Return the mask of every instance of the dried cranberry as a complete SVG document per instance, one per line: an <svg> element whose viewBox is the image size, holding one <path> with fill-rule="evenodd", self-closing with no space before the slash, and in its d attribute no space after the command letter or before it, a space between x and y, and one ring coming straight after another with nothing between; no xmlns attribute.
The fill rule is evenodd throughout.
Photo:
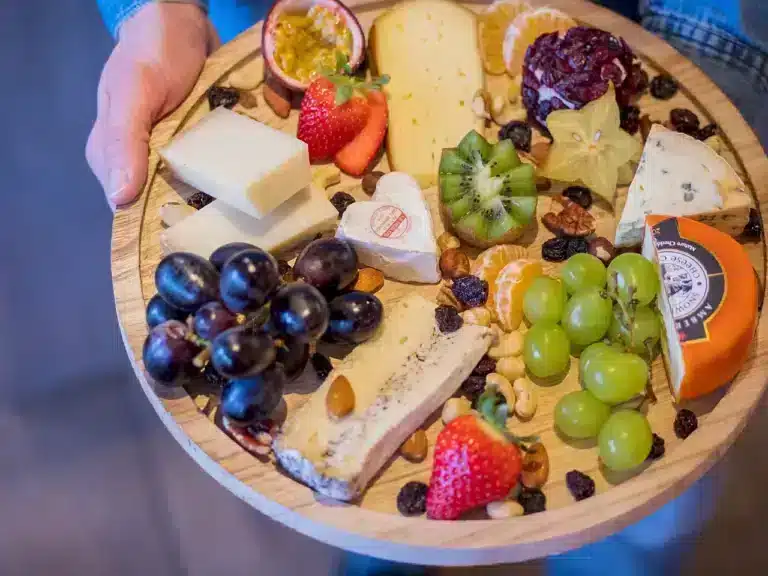
<svg viewBox="0 0 768 576"><path fill-rule="evenodd" d="M542 246L542 258L547 261L552 262L561 262L567 259L566 255L568 244L568 238L556 237L544 242Z"/></svg>
<svg viewBox="0 0 768 576"><path fill-rule="evenodd" d="M697 429L698 424L696 415L690 409L682 409L678 411L673 425L675 433L679 438L684 439L686 438Z"/></svg>
<svg viewBox="0 0 768 576"><path fill-rule="evenodd" d="M654 77L650 84L650 92L653 97L662 100L670 100L678 91L678 83L670 76L665 74L661 74L655 77Z"/></svg>
<svg viewBox="0 0 768 576"><path fill-rule="evenodd" d="M563 196L578 204L580 206L585 209L589 209L593 203L591 192L589 188L582 186L568 186L562 193Z"/></svg>
<svg viewBox="0 0 768 576"><path fill-rule="evenodd" d="M711 123L698 130L696 134L696 138L703 141L709 138L718 134L719 130L717 124Z"/></svg>
<svg viewBox="0 0 768 576"><path fill-rule="evenodd" d="M518 501L523 508L525 516L526 515L532 514L545 511L546 507L546 498L542 491L538 489L533 489L523 488L518 496Z"/></svg>
<svg viewBox="0 0 768 576"><path fill-rule="evenodd" d="M336 208L338 212L340 217L343 215L349 205L355 203L355 198L349 194L345 192L336 192L330 199L331 204Z"/></svg>
<svg viewBox="0 0 768 576"><path fill-rule="evenodd" d="M532 131L530 126L526 123L521 121L511 121L502 127L499 131L499 140L510 139L517 150L529 152L531 148Z"/></svg>
<svg viewBox="0 0 768 576"><path fill-rule="evenodd" d="M212 110L220 106L230 109L234 107L238 102L240 98L240 94L237 89L214 86L207 91L207 96L210 108Z"/></svg>
<svg viewBox="0 0 768 576"><path fill-rule="evenodd" d="M436 308L435 315L439 330L443 333L451 333L460 329L463 324L463 320L456 309L453 306L441 305Z"/></svg>
<svg viewBox="0 0 768 576"><path fill-rule="evenodd" d="M426 505L428 486L424 483L416 481L412 481L405 484L400 490L397 497L397 508L400 513L405 516L414 516L423 514L426 510Z"/></svg>
<svg viewBox="0 0 768 576"><path fill-rule="evenodd" d="M566 473L566 484L571 494L576 501L580 501L590 497L595 494L595 483L593 479L587 475L577 470L572 470Z"/></svg>
<svg viewBox="0 0 768 576"><path fill-rule="evenodd" d="M756 238L760 238L762 234L762 225L760 215L757 209L751 208L749 215L749 220L744 230L744 235L748 237Z"/></svg>
<svg viewBox="0 0 768 576"><path fill-rule="evenodd" d="M460 390L473 404L484 390L486 383L486 377L484 376L472 374L461 384Z"/></svg>
<svg viewBox="0 0 768 576"><path fill-rule="evenodd" d="M329 358L319 353L314 353L311 357L310 361L318 376L321 380L325 380L331 372L333 368Z"/></svg>
<svg viewBox="0 0 768 576"><path fill-rule="evenodd" d="M670 123L676 131L685 133L691 135L697 135L700 125L700 121L696 114L690 110L683 108L673 108L670 113Z"/></svg>
<svg viewBox="0 0 768 576"><path fill-rule="evenodd" d="M472 373L479 376L485 376L490 373L494 372L496 368L496 360L493 359L486 355L479 362L474 369Z"/></svg>
<svg viewBox="0 0 768 576"><path fill-rule="evenodd" d="M211 196L203 192L197 192L191 196L187 200L187 204L192 207L198 210L204 207L213 202L214 198Z"/></svg>
<svg viewBox="0 0 768 576"><path fill-rule="evenodd" d="M658 435L654 433L652 437L653 437L652 446L649 454L647 459L652 460L656 460L662 457L665 453L665 442L663 438Z"/></svg>
<svg viewBox="0 0 768 576"><path fill-rule="evenodd" d="M472 308L484 305L487 301L489 289L488 282L472 275L468 275L455 279L451 288L454 295L459 302L470 308Z"/></svg>
<svg viewBox="0 0 768 576"><path fill-rule="evenodd" d="M566 259L576 254L589 252L589 245L588 241L584 238L580 237L567 237L566 255Z"/></svg>
<svg viewBox="0 0 768 576"><path fill-rule="evenodd" d="M620 108L620 125L623 130L633 135L637 133L640 127L640 109L637 107L632 105Z"/></svg>

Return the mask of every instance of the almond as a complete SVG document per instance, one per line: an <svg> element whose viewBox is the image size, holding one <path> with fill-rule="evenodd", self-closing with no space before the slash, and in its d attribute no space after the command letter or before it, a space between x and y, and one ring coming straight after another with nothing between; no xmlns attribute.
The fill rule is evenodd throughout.
<svg viewBox="0 0 768 576"><path fill-rule="evenodd" d="M443 278L450 279L454 279L469 275L470 271L470 264L468 256L460 250L456 248L450 248L442 253L440 257L439 265Z"/></svg>
<svg viewBox="0 0 768 576"><path fill-rule="evenodd" d="M384 283L384 276L382 272L373 268L364 268L359 271L356 280L352 288L354 290L373 294L382 288Z"/></svg>
<svg viewBox="0 0 768 576"><path fill-rule="evenodd" d="M544 164L549 154L550 148L550 143L546 141L541 141L532 145L530 155L538 166L540 166Z"/></svg>
<svg viewBox="0 0 768 576"><path fill-rule="evenodd" d="M521 481L524 486L528 488L540 488L547 482L549 471L549 461L547 452L543 444L537 443L530 446L527 452L524 453L521 474Z"/></svg>
<svg viewBox="0 0 768 576"><path fill-rule="evenodd" d="M342 418L350 413L354 409L355 403L355 394L348 379L344 375L339 375L332 382L327 393L326 400L326 406L329 416L336 419Z"/></svg>
<svg viewBox="0 0 768 576"><path fill-rule="evenodd" d="M272 78L268 78L263 87L263 95L266 102L275 114L281 118L288 118L291 108L291 96L289 91L276 80Z"/></svg>
<svg viewBox="0 0 768 576"><path fill-rule="evenodd" d="M418 430L401 445L400 452L407 460L414 462L422 462L426 457L428 449L428 443L426 433L422 430Z"/></svg>

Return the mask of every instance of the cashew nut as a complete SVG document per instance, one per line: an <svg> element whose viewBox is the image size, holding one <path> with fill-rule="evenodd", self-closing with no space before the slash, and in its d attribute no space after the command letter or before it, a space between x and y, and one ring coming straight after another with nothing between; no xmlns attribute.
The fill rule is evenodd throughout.
<svg viewBox="0 0 768 576"><path fill-rule="evenodd" d="M444 424L446 424L458 417L470 412L471 408L471 403L466 397L458 397L456 398L450 398L443 406L441 418Z"/></svg>
<svg viewBox="0 0 768 576"><path fill-rule="evenodd" d="M524 377L515 379L512 386L517 398L516 402L514 406L516 415L523 419L529 419L533 417L537 408L537 394L530 380Z"/></svg>
<svg viewBox="0 0 768 576"><path fill-rule="evenodd" d="M489 349L488 354L490 357L497 360L503 358L511 356L519 356L523 353L524 337L518 330L510 333L500 333L497 342Z"/></svg>
<svg viewBox="0 0 768 576"><path fill-rule="evenodd" d="M477 307L465 311L461 314L465 323L470 324L478 325L486 327L490 325L491 319L490 311L486 308L482 307Z"/></svg>
<svg viewBox="0 0 768 576"><path fill-rule="evenodd" d="M489 503L486 507L486 512L491 519L503 519L513 517L522 516L524 513L524 508L517 502L509 500L505 501L497 501Z"/></svg>
<svg viewBox="0 0 768 576"><path fill-rule="evenodd" d="M486 378L486 386L495 385L504 398L510 413L513 411L516 400L516 396L511 383L506 377L499 373L494 372L487 375Z"/></svg>

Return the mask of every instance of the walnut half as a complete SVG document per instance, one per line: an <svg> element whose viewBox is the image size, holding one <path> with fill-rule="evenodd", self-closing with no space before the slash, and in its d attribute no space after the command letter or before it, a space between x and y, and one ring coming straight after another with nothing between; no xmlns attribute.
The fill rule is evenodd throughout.
<svg viewBox="0 0 768 576"><path fill-rule="evenodd" d="M542 222L546 228L555 234L560 236L585 237L595 232L596 224L595 218L586 210L578 204L567 198L560 196L554 196L553 201L561 204L564 208L559 213L549 212L542 217Z"/></svg>

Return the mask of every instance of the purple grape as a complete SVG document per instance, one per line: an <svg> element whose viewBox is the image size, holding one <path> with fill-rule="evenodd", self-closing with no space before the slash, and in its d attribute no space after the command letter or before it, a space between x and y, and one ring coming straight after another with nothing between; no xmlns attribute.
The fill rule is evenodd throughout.
<svg viewBox="0 0 768 576"><path fill-rule="evenodd" d="M334 295L351 284L356 279L358 260L354 249L345 241L335 238L322 238L312 242L305 247L298 257L294 266L294 278L300 279L313 286L328 296Z"/></svg>
<svg viewBox="0 0 768 576"><path fill-rule="evenodd" d="M248 426L267 418L273 412L280 402L286 382L286 376L281 366L275 365L266 369L263 373L250 378L233 380L226 384L221 395L221 413L238 426Z"/></svg>
<svg viewBox="0 0 768 576"><path fill-rule="evenodd" d="M237 325L237 317L231 312L219 301L214 301L203 305L196 313L194 317L194 332L201 338L207 340L211 340L224 331Z"/></svg>
<svg viewBox="0 0 768 576"><path fill-rule="evenodd" d="M301 375L309 360L310 347L308 342L298 338L290 336L283 336L276 343L276 362L283 367L286 377L289 381L293 381Z"/></svg>
<svg viewBox="0 0 768 576"><path fill-rule="evenodd" d="M237 252L226 263L221 270L220 289L222 302L232 311L245 313L256 311L264 305L281 283L277 261L268 253L258 248L252 248Z"/></svg>
<svg viewBox="0 0 768 576"><path fill-rule="evenodd" d="M142 356L145 368L153 379L164 384L178 385L196 372L192 362L199 351L198 347L191 341L187 339L189 328L183 323L176 320L169 320L153 328L148 335L144 343Z"/></svg>
<svg viewBox="0 0 768 576"><path fill-rule="evenodd" d="M223 245L216 249L208 259L219 272L222 269L228 260L237 253L247 249L257 248L254 245L243 242L236 242Z"/></svg>
<svg viewBox="0 0 768 576"><path fill-rule="evenodd" d="M195 312L202 304L218 299L219 275L215 268L205 259L192 253L176 252L168 255L160 261L155 271L155 284L160 295L167 303L176 308L189 312Z"/></svg>
<svg viewBox="0 0 768 576"><path fill-rule="evenodd" d="M275 361L276 354L273 340L269 335L249 327L235 327L221 333L214 339L211 345L211 362L219 374L226 378L247 378L260 373Z"/></svg>
<svg viewBox="0 0 768 576"><path fill-rule="evenodd" d="M305 341L318 339L327 329L329 318L329 312L327 302L319 290L308 284L298 282L284 286L280 289L272 300L270 310L272 328L282 335L293 336Z"/></svg>
<svg viewBox="0 0 768 576"><path fill-rule="evenodd" d="M326 336L332 341L338 341L353 344L359 344L371 338L380 324L383 316L383 305L376 296L363 292L354 291L340 295L329 303L330 318Z"/></svg>
<svg viewBox="0 0 768 576"><path fill-rule="evenodd" d="M185 311L175 308L169 304L158 294L157 294L150 299L146 309L146 321L149 327L152 328L169 320L173 320L184 321L189 314Z"/></svg>

